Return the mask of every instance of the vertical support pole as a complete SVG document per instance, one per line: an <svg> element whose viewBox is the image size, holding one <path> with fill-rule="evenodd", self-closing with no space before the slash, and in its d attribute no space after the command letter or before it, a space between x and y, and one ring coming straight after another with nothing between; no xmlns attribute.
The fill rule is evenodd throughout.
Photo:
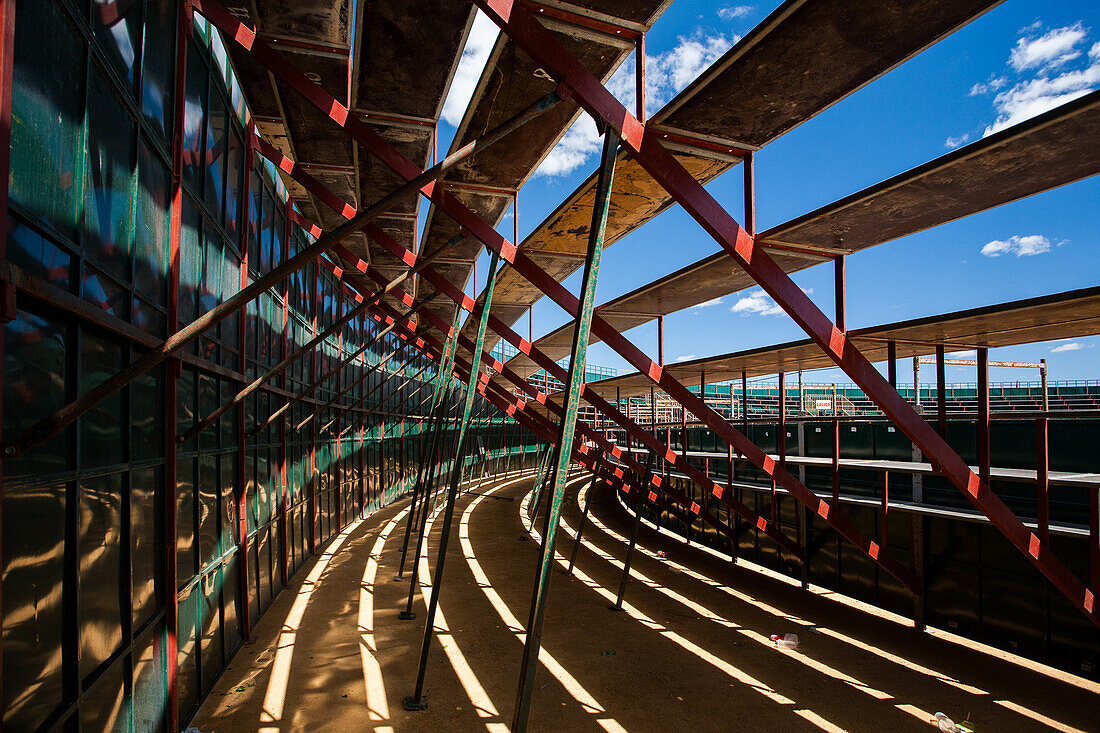
<svg viewBox="0 0 1100 733"><path fill-rule="evenodd" d="M756 235L755 176L755 163L754 152L750 151L743 157L744 175L744 189L745 231L752 236Z"/></svg>
<svg viewBox="0 0 1100 733"><path fill-rule="evenodd" d="M978 443L977 448L980 478L988 487L990 476L990 433L988 363L988 348L977 348L977 358L978 424Z"/></svg>
<svg viewBox="0 0 1100 733"><path fill-rule="evenodd" d="M919 591L914 594L914 628L922 631L925 627L925 599L924 550L925 520L923 514L913 512L910 516L911 546L911 556L914 576Z"/></svg>
<svg viewBox="0 0 1100 733"><path fill-rule="evenodd" d="M481 312L478 322L478 333L472 353L470 373L466 391L462 418L456 427L454 462L451 468L450 485L447 492L436 563L433 577L424 630L414 694L403 699L406 710L424 710L427 706L423 693L427 662L431 642L434 637L434 622L443 580L446 555L458 489L462 473L466 442L473 404L482 373L479 368L478 355L482 353L498 270L500 251L494 250L491 257ZM415 567L411 575L415 579L417 573Z"/></svg>
<svg viewBox="0 0 1100 733"><path fill-rule="evenodd" d="M615 603L609 605L609 610L617 612L621 611L633 555L640 526L643 497L649 485L652 472L653 454L651 450L647 455L643 477L636 494L634 504L634 516L630 541L624 563L619 586Z"/></svg>
<svg viewBox="0 0 1100 733"><path fill-rule="evenodd" d="M919 358L914 355L913 360L914 401L914 406L917 413L922 414L920 386L920 373Z"/></svg>
<svg viewBox="0 0 1100 733"><path fill-rule="evenodd" d="M747 378L746 370L742 370L741 380L742 392L742 432L747 436L749 433L749 420L748 418L749 412Z"/></svg>
<svg viewBox="0 0 1100 733"><path fill-rule="evenodd" d="M686 409L681 405L681 455L685 462L687 461L687 428ZM690 545L692 539L693 519L690 513L685 513L686 523L686 528L685 537L686 543Z"/></svg>
<svg viewBox="0 0 1100 733"><path fill-rule="evenodd" d="M897 388L897 356L896 341L890 340L887 346L888 352L887 362L888 360L888 379L892 387Z"/></svg>
<svg viewBox="0 0 1100 733"><path fill-rule="evenodd" d="M592 500L592 495L599 480L598 470L602 456L602 451L597 451L593 464L593 473L591 481L586 494L585 504L578 527L568 566L565 572L566 575L572 576L578 551L581 545L583 533L589 512Z"/></svg>
<svg viewBox="0 0 1100 733"><path fill-rule="evenodd" d="M776 438L777 444L777 452L781 466L786 467L786 417L785 400L786 396L785 381L785 372L778 372L778 396L779 418ZM776 483L773 477L771 484L771 522L775 525L778 513L776 505L777 500Z"/></svg>
<svg viewBox="0 0 1100 733"><path fill-rule="evenodd" d="M734 465L732 445L727 445L727 491L733 496ZM736 563L738 554L738 544L735 538L739 536L735 527L734 539L731 542L731 561ZM731 512L735 519L735 525L737 525L737 515Z"/></svg>
<svg viewBox="0 0 1100 733"><path fill-rule="evenodd" d="M616 400L615 404L616 408L622 410L623 408L621 397L621 389L618 387L616 387ZM629 448L630 442L630 435L627 431L625 434L625 438L627 442L626 448ZM629 417L629 411L625 410L628 417Z"/></svg>
<svg viewBox="0 0 1100 733"><path fill-rule="evenodd" d="M533 334L533 305L528 305L529 327L529 343L534 343Z"/></svg>
<svg viewBox="0 0 1100 733"><path fill-rule="evenodd" d="M657 431L657 413L655 388L651 386L650 391L650 395L651 417L650 424L652 432L656 437ZM666 461L662 461L662 473L667 479L668 465Z"/></svg>
<svg viewBox="0 0 1100 733"><path fill-rule="evenodd" d="M595 296L612 188L619 138L609 126L605 131L601 165L599 170L579 305L574 333L566 393L555 454L554 481L551 503L545 522L544 541L537 578L534 585L511 731L515 733L525 733L529 714L551 575L550 571L555 557L555 542L571 449L575 432L581 390L585 381L586 354L590 335Z"/></svg>
<svg viewBox="0 0 1100 733"><path fill-rule="evenodd" d="M1047 365L1045 359L1040 359L1040 372L1042 396L1041 397L1041 408L1044 414L1049 411L1049 402L1047 369Z"/></svg>
<svg viewBox="0 0 1100 733"><path fill-rule="evenodd" d="M840 486L839 461L840 445L839 447L840 422L839 417L834 415L831 458L832 460L832 502L834 511L839 509L839 492Z"/></svg>
<svg viewBox="0 0 1100 733"><path fill-rule="evenodd" d="M1089 581L1090 589L1086 589L1086 607L1095 603L1095 593L1100 587L1100 488L1092 487L1090 491L1089 518L1089 530L1090 568Z"/></svg>
<svg viewBox="0 0 1100 733"><path fill-rule="evenodd" d="M889 470L883 470L882 475L882 481L880 501L880 520L879 543L881 548L885 549L887 545L887 540L888 534L887 523L889 507Z"/></svg>
<svg viewBox="0 0 1100 733"><path fill-rule="evenodd" d="M838 329L842 331L846 331L846 261L844 254L834 258L834 284L835 306L835 324Z"/></svg>
<svg viewBox="0 0 1100 733"><path fill-rule="evenodd" d="M178 533L177 519L178 459L178 380L181 376L181 362L174 358L168 360L166 367L165 416L165 531L165 592L167 722L169 731L179 731L178 690L178 610L176 546ZM179 329L180 248L182 224L182 166L185 105L179 102L186 97L187 45L192 29L192 17L189 3L181 2L178 6L174 61L174 112L172 142L172 196L170 217L167 319L166 328L169 337ZM6 65L12 51L15 0L3 0L3 58ZM1 92L5 98L10 98L10 71L5 66L0 72L4 74ZM0 122L0 134L10 134L10 125ZM0 147L4 156L8 153L9 142L4 140ZM8 174L6 169L2 175L4 190L8 184ZM7 216L0 219L0 226L7 227ZM0 240L0 248L6 240L4 235ZM247 605L247 598L242 598L242 605ZM7 196L2 199L6 207Z"/></svg>
<svg viewBox="0 0 1100 733"><path fill-rule="evenodd" d="M643 31L640 35L636 44L636 114L638 121L644 123L646 119L646 102L645 79L646 75L645 52L645 32Z"/></svg>
<svg viewBox="0 0 1100 733"><path fill-rule="evenodd" d="M1049 466L1048 419L1045 415L1036 420L1036 456L1037 478L1036 490L1038 535L1041 542L1045 547L1049 541Z"/></svg>
<svg viewBox="0 0 1100 733"><path fill-rule="evenodd" d="M937 402L938 428L940 436L946 438L947 432L946 397L945 356L945 348L943 344L937 344L936 349Z"/></svg>
<svg viewBox="0 0 1100 733"><path fill-rule="evenodd" d="M657 322L658 346L658 365L664 367L664 339L663 316L658 316Z"/></svg>

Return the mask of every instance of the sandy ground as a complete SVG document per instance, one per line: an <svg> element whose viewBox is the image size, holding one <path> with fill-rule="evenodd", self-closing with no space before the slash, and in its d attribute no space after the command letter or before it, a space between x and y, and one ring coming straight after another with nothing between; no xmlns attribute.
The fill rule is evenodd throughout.
<svg viewBox="0 0 1100 733"><path fill-rule="evenodd" d="M1100 730L1100 686L1058 671L1016 661L911 628L792 585L642 527L622 613L607 609L618 587L631 520L610 494L596 493L573 578L555 567L529 726L532 731L719 731L764 730L935 731L930 717L938 710L973 721L979 731ZM346 531L319 557L302 568L254 629L254 641L239 651L191 724L205 733L232 731L505 731L510 726L539 541L519 514L533 478L530 473L487 482L458 499L440 603L444 624L430 651L425 688L428 710L407 713L401 700L413 692L426 607L418 585L414 598L415 621L398 620L409 590L409 582L395 582L408 501L386 508ZM576 499L589 483L578 476L569 486L557 550L568 559L581 514ZM767 635L795 631L803 641L796 651L778 650ZM443 514L433 519L426 553L434 569ZM421 582L428 584L428 562L421 561ZM668 561L655 557L658 548L669 553Z"/></svg>

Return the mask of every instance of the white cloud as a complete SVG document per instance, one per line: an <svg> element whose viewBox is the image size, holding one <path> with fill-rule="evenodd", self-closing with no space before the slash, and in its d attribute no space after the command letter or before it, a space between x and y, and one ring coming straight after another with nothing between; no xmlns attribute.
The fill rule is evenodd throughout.
<svg viewBox="0 0 1100 733"><path fill-rule="evenodd" d="M719 298L714 298L704 302L695 305L694 308L703 308L721 304L722 300L719 296Z"/></svg>
<svg viewBox="0 0 1100 733"><path fill-rule="evenodd" d="M973 85L968 93L968 96L975 97L980 96L997 91L1004 87L1008 82L1007 78L1003 76L990 75L989 81Z"/></svg>
<svg viewBox="0 0 1100 733"><path fill-rule="evenodd" d="M585 163L586 160L600 149L601 139L593 119L584 113L567 132L537 169L535 175L539 175L551 177L568 175Z"/></svg>
<svg viewBox="0 0 1100 733"><path fill-rule="evenodd" d="M1086 37L1087 31L1079 21L1074 25L1052 30L1038 38L1028 36L1034 29L1029 26L1023 37L1019 38L1009 57L1009 63L1017 72L1041 66L1052 67L1060 66L1080 56L1081 51L1075 48Z"/></svg>
<svg viewBox="0 0 1100 733"><path fill-rule="evenodd" d="M760 289L742 297L730 308L730 312L739 313L743 316L758 315L766 316L783 314L784 310L769 296ZM813 288L802 288L805 293L812 294Z"/></svg>
<svg viewBox="0 0 1100 733"><path fill-rule="evenodd" d="M692 360L696 358L696 354L689 354L678 356L675 360L676 363L685 362Z"/></svg>
<svg viewBox="0 0 1100 733"><path fill-rule="evenodd" d="M690 37L680 36L677 46L668 52L646 57L646 101L648 111L656 110L692 81L704 70L725 53L740 37L729 38L723 34L708 36L697 33ZM568 175L583 165L600 150L600 137L594 122L585 113L567 132L535 172L536 176L556 177ZM608 90L632 113L636 107L635 61L633 56L616 71L607 84Z"/></svg>
<svg viewBox="0 0 1100 733"><path fill-rule="evenodd" d="M1037 36L1040 26L1033 24L1021 30L1021 35L1011 52L1006 67L1014 77L1010 87L1006 77L993 75L988 82L974 85L970 91L972 97L996 92L993 102L997 117L983 132L984 137L1031 118L1086 94L1100 86L1100 42L1093 43L1085 54L1089 29L1078 23L1053 30Z"/></svg>
<svg viewBox="0 0 1100 733"><path fill-rule="evenodd" d="M454 127L461 122L500 30L480 9L477 13L444 105L442 118Z"/></svg>
<svg viewBox="0 0 1100 733"><path fill-rule="evenodd" d="M753 13L755 7L747 5L739 5L737 6L725 7L718 9L718 16L723 20L729 21L740 18L744 18Z"/></svg>
<svg viewBox="0 0 1100 733"><path fill-rule="evenodd" d="M954 149L964 144L970 140L970 133L966 133L956 137L948 137L944 146L950 149Z"/></svg>
<svg viewBox="0 0 1100 733"><path fill-rule="evenodd" d="M1060 353L1081 350L1087 347L1083 343L1074 341L1074 342L1065 343L1061 345L1051 348L1051 353Z"/></svg>
<svg viewBox="0 0 1100 733"><path fill-rule="evenodd" d="M984 245L981 250L981 254L990 257L996 257L1005 254L1014 254L1018 257L1032 256L1048 252L1051 248L1051 242L1047 237L1040 235L1029 235L1025 236L1013 236L1006 240L993 240Z"/></svg>

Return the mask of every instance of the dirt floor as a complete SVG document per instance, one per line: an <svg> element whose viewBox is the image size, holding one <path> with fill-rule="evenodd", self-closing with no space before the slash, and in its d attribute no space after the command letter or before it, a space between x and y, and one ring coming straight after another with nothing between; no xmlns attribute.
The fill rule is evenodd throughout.
<svg viewBox="0 0 1100 733"><path fill-rule="evenodd" d="M632 520L611 494L596 492L573 578L555 567L530 720L533 731L723 731L762 730L933 731L935 711L974 722L978 731L1100 730L1100 685L933 634L917 632L884 614L870 613L722 558L642 526L622 613L608 610L619 585ZM406 712L402 699L413 692L426 612L419 583L413 599L416 620L399 620L409 592L409 564L402 582L394 582L407 515L405 500L351 527L297 574L254 629L254 642L240 650L191 724L205 733L233 731L505 731L510 723L540 538L521 515L533 479L529 473L488 481L458 498L436 628L426 671L426 711ZM557 550L567 561L581 515L577 500L590 483L578 474L569 485ZM434 572L443 515L432 516L426 555ZM802 641L797 650L777 650L770 633L796 632ZM419 581L429 585L429 562L421 560Z"/></svg>

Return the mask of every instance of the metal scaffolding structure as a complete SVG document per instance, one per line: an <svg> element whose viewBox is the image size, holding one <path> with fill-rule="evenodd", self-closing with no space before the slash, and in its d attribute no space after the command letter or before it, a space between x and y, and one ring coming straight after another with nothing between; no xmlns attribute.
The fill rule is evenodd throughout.
<svg viewBox="0 0 1100 733"><path fill-rule="evenodd" d="M989 349L1100 333L1100 287L855 330L846 329L846 259L869 247L1100 173L1100 91L1089 94L777 227L756 232L755 152L991 9L990 0L895 3L788 0L661 110L646 109L644 38L671 0L618 3L546 0L434 0L429 4L256 0L246 8L205 0L133 3L133 10L79 12L70 0L0 1L0 163L9 172L0 191L0 313L4 322L3 517L52 524L41 541L19 536L9 545L57 576L41 624L53 624L39 653L28 640L43 632L21 613L38 587L14 570L3 586L4 725L10 730L73 729L109 679L119 679L135 722L146 663L163 670L163 700L149 730L180 730L266 608L308 557L368 514L409 496L397 580L425 554L430 512L442 510L442 526L409 711L422 710L455 505L470 474L538 467L531 517L541 536L510 730L527 730L566 487L573 464L626 498L634 523L613 609L621 610L643 515L737 555L745 542L766 543L806 587L824 546L833 541L905 598L917 629L931 615L925 488L1009 544L1094 631L1100 624L1100 474L1052 465L1050 427L1100 415L1100 390L1051 391L1043 362L1039 390L991 389ZM665 365L664 316L757 285L807 334L803 340ZM605 304L595 301L602 252L671 206L683 207L722 251ZM518 192L560 137L583 114L595 121L603 142L599 168L520 242ZM448 153L437 150L438 119L477 10L502 31ZM1014 420L1034 431L1034 466L1000 465L992 425ZM835 311L826 315L790 278L818 263L834 268ZM704 186L739 164L744 176L745 221L739 224ZM537 339L512 329L545 297L571 320ZM837 28L836 17L858 11L891 42L868 50ZM602 341L637 371L594 379L586 354L592 342ZM637 106L629 111L604 86L632 53L637 67ZM77 94L35 46L34 27L46 28L54 55L79 59ZM946 388L947 351L975 349L973 387ZM842 427L883 431L881 454L857 455ZM658 335L655 361L623 333L655 319ZM1051 486L1083 491L1084 509L1067 521ZM836 366L853 386L803 383L803 372ZM102 38L107 27L144 39L128 56ZM59 108L64 124L81 125L78 147L49 136ZM913 360L913 388L898 387L897 360ZM412 619L419 571L412 569L403 619ZM792 48L804 57L805 69L771 61ZM586 502L567 572L572 573L589 508ZM1026 506L1002 487L1034 486ZM35 694L13 695L21 674L34 681ZM481 288L474 264L483 252L491 259ZM935 368L935 389L920 384L921 364ZM581 269L579 295L561 284ZM952 432L964 421L973 450ZM511 210L512 239L497 229Z"/></svg>

